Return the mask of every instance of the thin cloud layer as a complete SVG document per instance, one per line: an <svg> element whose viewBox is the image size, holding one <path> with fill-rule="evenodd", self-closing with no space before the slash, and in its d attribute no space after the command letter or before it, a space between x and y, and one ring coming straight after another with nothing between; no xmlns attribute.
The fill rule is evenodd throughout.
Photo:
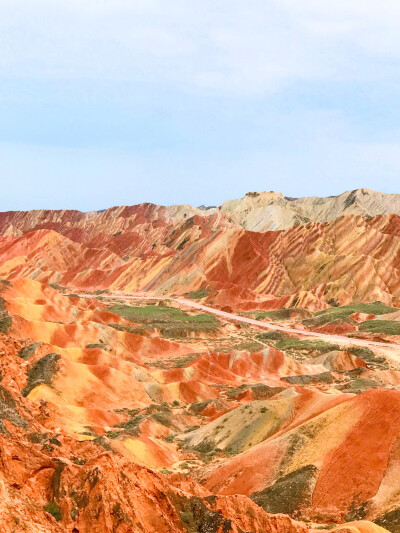
<svg viewBox="0 0 400 533"><path fill-rule="evenodd" d="M349 2L342 1L292 0L266 1L200 0L189 2L182 0L117 1L113 0L80 2L68 0L27 2L23 0L3 0L0 12L0 71L3 76L19 78L75 79L103 81L116 80L134 83L139 81L163 83L190 91L220 91L248 95L274 91L298 81L368 79L381 74L389 61L397 61L400 56L400 4L391 1Z"/></svg>

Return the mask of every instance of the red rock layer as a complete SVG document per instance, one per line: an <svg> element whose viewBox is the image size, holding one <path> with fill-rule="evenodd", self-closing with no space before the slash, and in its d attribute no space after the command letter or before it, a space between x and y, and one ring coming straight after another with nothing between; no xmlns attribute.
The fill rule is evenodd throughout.
<svg viewBox="0 0 400 533"><path fill-rule="evenodd" d="M185 293L204 287L209 293L208 300L217 305L246 310L257 307L264 309L298 305L315 309L324 308L331 299L343 304L354 301L379 300L400 305L400 218L396 215L381 215L368 219L353 215L340 217L328 223L311 223L286 230L260 233L246 231L230 222L224 214L219 213L205 217L173 211L169 208L145 204L128 208L113 208L98 214L61 211L44 211L8 213L0 213L0 276L12 278L27 276L46 282L50 281L79 288L108 288L127 292L149 290L159 293Z"/></svg>

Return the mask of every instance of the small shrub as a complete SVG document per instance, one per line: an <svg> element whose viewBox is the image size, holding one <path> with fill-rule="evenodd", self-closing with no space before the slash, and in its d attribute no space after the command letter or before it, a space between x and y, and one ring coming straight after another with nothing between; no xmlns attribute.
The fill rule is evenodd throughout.
<svg viewBox="0 0 400 533"><path fill-rule="evenodd" d="M100 343L90 343L92 344L88 344L84 347L87 349L101 349L105 350L106 348L106 346L104 344Z"/></svg>
<svg viewBox="0 0 400 533"><path fill-rule="evenodd" d="M23 359L26 360L30 358L35 352L40 343L33 343L29 345L24 347L19 351L18 356Z"/></svg>
<svg viewBox="0 0 400 533"><path fill-rule="evenodd" d="M112 430L107 432L107 437L111 439L115 439L122 435L124 433L121 431L112 431Z"/></svg>
<svg viewBox="0 0 400 533"><path fill-rule="evenodd" d="M208 297L210 294L210 290L204 287L199 289L198 290L186 293L184 296L191 299L196 300L202 299Z"/></svg>
<svg viewBox="0 0 400 533"><path fill-rule="evenodd" d="M0 332L3 333L7 333L10 328L12 324L12 317L7 314L3 314L4 312L5 311L2 312L3 316L0 315Z"/></svg>
<svg viewBox="0 0 400 533"><path fill-rule="evenodd" d="M134 416L130 419L128 421L117 424L113 427L119 428L123 428L124 429L126 433L136 436L138 433L139 429L139 425L144 419L144 415L138 415Z"/></svg>
<svg viewBox="0 0 400 533"><path fill-rule="evenodd" d="M61 521L62 519L62 514L60 509L58 505L53 501L49 501L44 505L43 509L54 517L57 521Z"/></svg>
<svg viewBox="0 0 400 533"><path fill-rule="evenodd" d="M112 451L112 448L104 436L99 436L94 439L93 442L94 443L102 447L107 451Z"/></svg>
<svg viewBox="0 0 400 533"><path fill-rule="evenodd" d="M159 423L167 427L170 427L171 423L171 421L169 413L162 412L158 412L151 415L153 419L157 421Z"/></svg>
<svg viewBox="0 0 400 533"><path fill-rule="evenodd" d="M185 429L184 433L188 433L196 430L200 428L200 426L198 425L192 425L194 426L190 426Z"/></svg>
<svg viewBox="0 0 400 533"><path fill-rule="evenodd" d="M281 331L270 331L259 334L256 335L256 338L260 340L282 340L286 338L286 336L285 332Z"/></svg>

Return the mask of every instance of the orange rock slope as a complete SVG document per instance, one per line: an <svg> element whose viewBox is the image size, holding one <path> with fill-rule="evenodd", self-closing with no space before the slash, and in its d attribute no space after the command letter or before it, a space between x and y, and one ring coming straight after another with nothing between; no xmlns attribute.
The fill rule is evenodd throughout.
<svg viewBox="0 0 400 533"><path fill-rule="evenodd" d="M257 353L243 350L221 353L209 351L210 339L202 336L177 342L156 335L144 336L128 331L126 320L108 311L103 301L66 296L34 280L22 278L2 283L2 314L0 348L0 458L1 524L10 531L131 532L276 532L305 533L311 526L297 519L328 524L354 521L345 528L362 532L379 528L364 519L370 519L397 532L394 514L400 501L397 486L400 427L400 393L394 390L371 390L358 395L340 392L341 383L354 371L371 372L363 360L342 352L301 362L271 346ZM334 380L321 385L292 385L290 380L314 375L316 380L330 372ZM331 362L337 360L340 368L337 372ZM390 370L392 382L397 370ZM193 346L199 350L193 359Z"/></svg>
<svg viewBox="0 0 400 533"><path fill-rule="evenodd" d="M129 408L150 406L152 399L145 386L154 382L143 360L155 351L159 356L168 356L172 343L158 339L147 339L128 333L132 340L109 338L107 350L79 348L80 339L93 340L94 330L103 331L105 320L119 321L120 317L102 312L101 305L62 296L52 289L30 280L17 280L13 286L5 285L2 292L6 302L8 316L12 321L8 334L0 334L1 371L0 400L0 524L8 531L55 532L175 532L198 531L221 532L262 531L300 533L307 532L306 526L285 516L268 514L245 496L215 496L193 480L178 474L169 475L155 472L161 464L168 464L174 454L173 446L165 443L164 458L154 436L143 437L114 441L104 436L106 429L125 419ZM59 328L69 322L73 316L76 322L68 335L48 331L56 321ZM184 354L186 350L175 343L173 355ZM177 423L184 424L189 415L177 414ZM144 455L140 457L134 444L143 443ZM123 344L125 357L118 356L114 349ZM92 349L95 357L87 357ZM111 381L107 375L114 370Z"/></svg>

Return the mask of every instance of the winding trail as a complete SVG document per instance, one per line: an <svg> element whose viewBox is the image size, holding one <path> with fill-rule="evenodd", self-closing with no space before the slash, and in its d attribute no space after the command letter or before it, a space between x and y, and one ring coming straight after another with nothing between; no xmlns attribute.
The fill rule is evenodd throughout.
<svg viewBox="0 0 400 533"><path fill-rule="evenodd" d="M130 295L114 293L107 295L102 295L103 298L117 298L123 300L171 300L178 303L183 306L200 310L230 320L249 324L257 327L275 331L281 331L286 333L309 337L317 338L329 342L336 341L347 345L368 346L374 346L382 348L388 348L400 350L400 344L392 344L388 343L347 337L339 335L328 334L296 329L277 325L276 324L257 320L227 312L197 303L193 301L182 298L176 298L165 296L157 296L145 294L136 294Z"/></svg>

